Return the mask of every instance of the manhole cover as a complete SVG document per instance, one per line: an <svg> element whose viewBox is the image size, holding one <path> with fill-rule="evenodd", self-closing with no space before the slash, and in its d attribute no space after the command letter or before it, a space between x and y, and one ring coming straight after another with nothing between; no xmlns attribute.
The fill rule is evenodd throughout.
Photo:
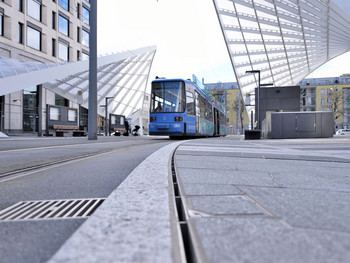
<svg viewBox="0 0 350 263"><path fill-rule="evenodd" d="M63 200L25 201L19 202L1 211L0 212L0 221L26 220L53 219L78 218L84 218L89 217L102 203L106 199L97 198L93 199L73 199Z"/></svg>

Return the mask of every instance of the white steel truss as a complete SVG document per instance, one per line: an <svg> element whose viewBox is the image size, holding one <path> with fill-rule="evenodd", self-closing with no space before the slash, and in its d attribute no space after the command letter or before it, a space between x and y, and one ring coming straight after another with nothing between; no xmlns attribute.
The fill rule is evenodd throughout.
<svg viewBox="0 0 350 263"><path fill-rule="evenodd" d="M261 83L272 83L276 86L296 85L304 78L313 71L328 61L350 50L350 17L338 6L331 0L213 0L238 84L244 97L249 93L253 94L255 89L258 85L258 76L246 73L246 71L261 70Z"/></svg>
<svg viewBox="0 0 350 263"><path fill-rule="evenodd" d="M128 116L137 110L143 108L143 99L146 91L149 74L156 50L156 46L152 46L110 55L102 57L98 57L97 96L97 103L101 106L105 104L105 98L108 97L108 112L114 114L122 114ZM89 60L62 64L47 64L36 62L26 62L3 58L0 58L0 95L8 94L28 87L42 84L44 88L46 88L88 109L89 77ZM105 116L106 107L98 107L98 114Z"/></svg>
<svg viewBox="0 0 350 263"><path fill-rule="evenodd" d="M146 90L149 74L156 50L154 47L125 52L118 54L116 59L107 63L101 63L98 68L97 83L97 95L98 113L104 117L106 108L101 106L105 105L105 98L109 97L108 104L108 113L117 114L122 114L128 116L138 109L142 109L143 105L143 100ZM49 89L56 93L85 107L88 108L89 74L88 69L72 75L67 75L66 78L45 84L44 87Z"/></svg>

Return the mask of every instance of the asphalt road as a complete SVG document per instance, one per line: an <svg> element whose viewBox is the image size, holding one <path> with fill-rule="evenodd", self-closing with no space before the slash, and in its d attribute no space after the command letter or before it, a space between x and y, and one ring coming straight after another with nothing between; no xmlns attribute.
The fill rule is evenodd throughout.
<svg viewBox="0 0 350 263"><path fill-rule="evenodd" d="M106 198L128 175L131 171L149 155L163 146L173 142L165 137L101 137L96 141L89 141L85 138L38 138L6 140L0 140L0 215L2 210L20 201L39 200L55 200L89 198ZM0 220L0 262L46 262L87 218L65 219L13 220Z"/></svg>

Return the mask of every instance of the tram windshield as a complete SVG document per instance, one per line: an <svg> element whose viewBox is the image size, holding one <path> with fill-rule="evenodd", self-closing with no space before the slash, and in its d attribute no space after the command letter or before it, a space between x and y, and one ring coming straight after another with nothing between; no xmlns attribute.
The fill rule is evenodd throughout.
<svg viewBox="0 0 350 263"><path fill-rule="evenodd" d="M166 112L185 112L185 101L184 82L178 81L165 81L163 82L153 82L152 84L151 113Z"/></svg>

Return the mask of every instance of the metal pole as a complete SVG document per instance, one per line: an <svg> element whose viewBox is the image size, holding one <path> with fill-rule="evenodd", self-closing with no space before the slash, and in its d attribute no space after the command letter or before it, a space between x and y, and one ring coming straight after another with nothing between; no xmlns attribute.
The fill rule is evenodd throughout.
<svg viewBox="0 0 350 263"><path fill-rule="evenodd" d="M108 136L108 99L106 96L105 101L105 135Z"/></svg>
<svg viewBox="0 0 350 263"><path fill-rule="evenodd" d="M257 97L257 112L258 110L257 114L258 128L259 131L260 129L260 71L258 71L258 90L257 94L258 92Z"/></svg>
<svg viewBox="0 0 350 263"><path fill-rule="evenodd" d="M43 134L42 128L43 116L43 97L43 92L42 85L38 85L37 91L38 93L37 95L38 99L38 135L40 138Z"/></svg>
<svg viewBox="0 0 350 263"><path fill-rule="evenodd" d="M90 48L89 57L89 99L88 122L88 140L97 140L97 0L91 0L90 11L90 33L89 44Z"/></svg>
<svg viewBox="0 0 350 263"><path fill-rule="evenodd" d="M251 111L251 130L255 129L254 128L254 124L253 115L253 111Z"/></svg>

